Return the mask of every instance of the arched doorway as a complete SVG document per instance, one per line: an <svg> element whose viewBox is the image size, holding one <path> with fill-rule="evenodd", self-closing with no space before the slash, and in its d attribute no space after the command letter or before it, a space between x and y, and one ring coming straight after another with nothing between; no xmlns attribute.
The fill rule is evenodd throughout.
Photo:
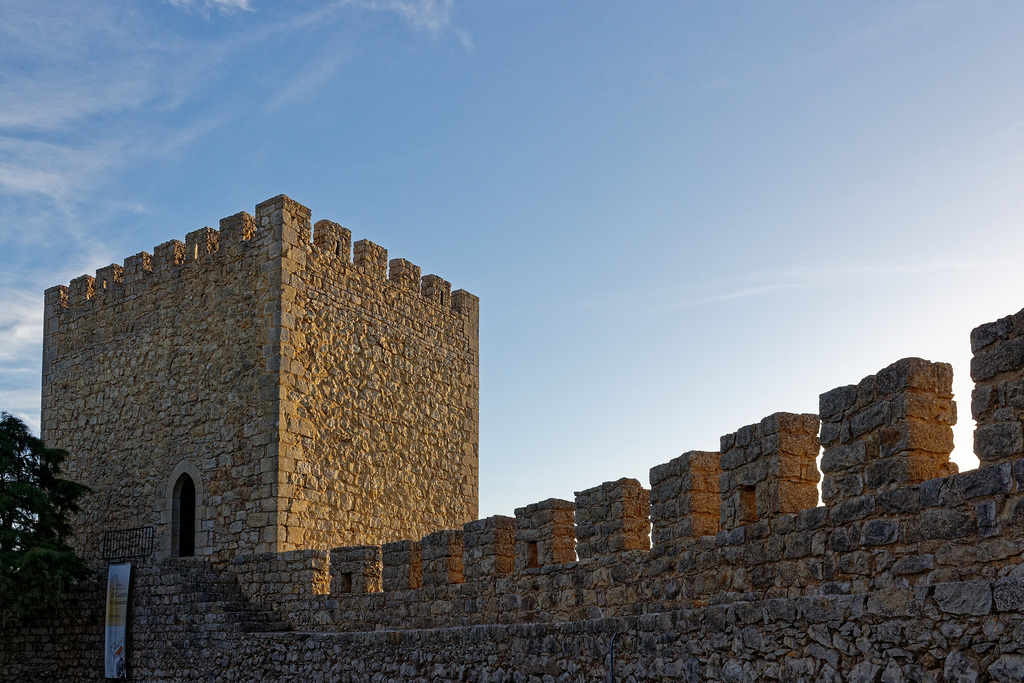
<svg viewBox="0 0 1024 683"><path fill-rule="evenodd" d="M172 541L172 553L179 557L194 557L195 550L196 487L192 477L183 472L174 485L173 504Z"/></svg>

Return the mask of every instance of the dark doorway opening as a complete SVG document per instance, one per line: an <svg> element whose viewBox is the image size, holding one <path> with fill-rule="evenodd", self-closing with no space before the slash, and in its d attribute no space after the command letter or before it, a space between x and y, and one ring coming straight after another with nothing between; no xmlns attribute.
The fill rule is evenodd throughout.
<svg viewBox="0 0 1024 683"><path fill-rule="evenodd" d="M179 557L190 557L195 555L195 534L196 496L195 485L191 477L187 474L182 474L175 486L174 508L174 528L173 545Z"/></svg>

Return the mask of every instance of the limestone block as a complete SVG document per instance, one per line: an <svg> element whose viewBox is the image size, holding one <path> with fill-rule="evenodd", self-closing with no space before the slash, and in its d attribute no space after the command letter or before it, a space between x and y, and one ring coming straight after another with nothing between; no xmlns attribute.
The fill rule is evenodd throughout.
<svg viewBox="0 0 1024 683"><path fill-rule="evenodd" d="M467 523L463 526L463 567L465 581L487 578L510 573L515 569L514 539L515 535L515 519L504 516L494 516Z"/></svg>
<svg viewBox="0 0 1024 683"><path fill-rule="evenodd" d="M427 299L441 306L451 306L451 283L436 275L429 274L422 277L421 282L421 294Z"/></svg>
<svg viewBox="0 0 1024 683"><path fill-rule="evenodd" d="M576 560L575 541L574 503L558 499L548 499L515 510L515 571L569 562Z"/></svg>
<svg viewBox="0 0 1024 683"><path fill-rule="evenodd" d="M347 263L351 261L351 231L338 224L328 220L319 220L314 224L313 239L314 246L324 254L338 258Z"/></svg>
<svg viewBox="0 0 1024 683"><path fill-rule="evenodd" d="M968 581L970 582L946 583L941 583L935 586L935 600L941 610L948 614L961 614L984 615L991 611L993 600L992 586L986 581Z"/></svg>
<svg viewBox="0 0 1024 683"><path fill-rule="evenodd" d="M122 266L118 264L111 264L96 271L95 286L96 293L107 293L115 287L122 284L124 280L124 270Z"/></svg>
<svg viewBox="0 0 1024 683"><path fill-rule="evenodd" d="M624 478L613 482L608 482L575 494L576 500L575 520L576 524L576 549L579 560L612 555L631 550L649 550L650 516L649 492L635 479Z"/></svg>
<svg viewBox="0 0 1024 683"><path fill-rule="evenodd" d="M402 288L410 291L419 292L420 286L421 268L405 259L397 259L392 259L389 264L389 281L394 284Z"/></svg>
<svg viewBox="0 0 1024 683"><path fill-rule="evenodd" d="M837 388L820 396L819 406L822 417L823 453L821 465L824 476L822 495L827 505L835 506L869 492L890 491L954 473L957 469L948 459L953 446L952 427L956 421L956 407L952 397L952 370L948 364L931 362L917 358L907 358L890 365L875 375L864 378L858 385Z"/></svg>
<svg viewBox="0 0 1024 683"><path fill-rule="evenodd" d="M381 547L374 545L336 548L332 549L330 555L331 595L352 593L361 594L382 591L382 558Z"/></svg>
<svg viewBox="0 0 1024 683"><path fill-rule="evenodd" d="M89 275L83 275L71 280L68 290L68 300L69 306L75 306L80 305L93 298L95 289L95 280L93 276Z"/></svg>
<svg viewBox="0 0 1024 683"><path fill-rule="evenodd" d="M703 535L715 535L719 529L720 506L719 481L721 472L718 453L691 451L650 470L651 488L650 492L652 539L655 545L662 544L672 541L691 541Z"/></svg>
<svg viewBox="0 0 1024 683"><path fill-rule="evenodd" d="M373 280L385 280L387 275L387 250L380 246L367 240L358 240L354 246L354 265L365 273Z"/></svg>
<svg viewBox="0 0 1024 683"><path fill-rule="evenodd" d="M420 541L404 540L382 544L382 580L383 590L387 591L415 589L422 587L422 559Z"/></svg>
<svg viewBox="0 0 1024 683"><path fill-rule="evenodd" d="M817 415L806 414L777 413L763 419L760 423L746 426L736 432L722 437L720 463L720 526L723 531L730 531L744 525L815 507L818 499L817 486L819 475L815 462L819 448Z"/></svg>
<svg viewBox="0 0 1024 683"><path fill-rule="evenodd" d="M218 251L219 247L219 240L220 236L218 231L209 227L205 227L200 229L186 234L185 249L185 257L187 261L199 260Z"/></svg>
<svg viewBox="0 0 1024 683"><path fill-rule="evenodd" d="M155 270L159 270L166 271L185 262L185 244L178 240L170 240L154 247L153 266Z"/></svg>
<svg viewBox="0 0 1024 683"><path fill-rule="evenodd" d="M424 586L454 584L463 583L463 530L441 530L428 535L421 539L422 565L422 580Z"/></svg>
<svg viewBox="0 0 1024 683"><path fill-rule="evenodd" d="M971 375L976 384L972 397L972 413L977 425L974 442L975 452L981 462L994 464L1019 459L1024 452L1024 438L1021 433L1024 417L1024 310L1015 314L978 327L971 334L972 352Z"/></svg>
<svg viewBox="0 0 1024 683"><path fill-rule="evenodd" d="M226 247L235 245L251 239L255 236L256 230L255 218L249 213L243 211L233 215L220 219L219 224L220 240L220 244Z"/></svg>
<svg viewBox="0 0 1024 683"><path fill-rule="evenodd" d="M285 195L279 195L256 205L255 220L257 231L270 236L272 240L282 246L284 251L288 246L307 245L311 240L310 209ZM272 251L271 256L279 255Z"/></svg>
<svg viewBox="0 0 1024 683"><path fill-rule="evenodd" d="M146 277L152 274L153 270L152 256L146 252L142 252L128 257L124 260L123 273L123 280L125 284L133 284L142 283Z"/></svg>

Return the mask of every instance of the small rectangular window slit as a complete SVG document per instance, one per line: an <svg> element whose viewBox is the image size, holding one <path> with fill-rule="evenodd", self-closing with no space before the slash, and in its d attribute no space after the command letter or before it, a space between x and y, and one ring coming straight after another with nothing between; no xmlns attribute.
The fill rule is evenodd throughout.
<svg viewBox="0 0 1024 683"><path fill-rule="evenodd" d="M738 515L740 523L747 524L757 522L759 518L758 516L756 500L756 488L753 486L744 486L739 488L739 506Z"/></svg>

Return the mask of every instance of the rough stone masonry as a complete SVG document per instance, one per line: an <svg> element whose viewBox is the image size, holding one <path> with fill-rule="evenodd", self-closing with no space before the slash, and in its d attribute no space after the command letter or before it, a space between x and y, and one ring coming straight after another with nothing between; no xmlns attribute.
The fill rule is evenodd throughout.
<svg viewBox="0 0 1024 683"><path fill-rule="evenodd" d="M1011 682L1024 676L1024 310L972 332L977 470L959 473L949 459L956 414L950 365L913 358L902 359L859 382L820 394L818 415L777 412L722 437L718 451L690 451L650 471L650 489L627 478L518 508L513 517L476 518L477 301L404 261L390 262L375 244L360 242L350 265L348 231L320 220L310 243L308 210L280 196L223 223L161 248L47 292L44 398L46 437L73 451L77 472L98 490L83 518L81 548L99 553L93 537L119 525L153 525L161 552L136 558L128 644L130 677L148 681L373 681L574 682L606 680L613 634L616 681ZM0 615L0 681L94 681L102 676L103 586L99 580L77 586L66 610L35 624ZM196 558L175 546L176 482L186 475L196 481Z"/></svg>
<svg viewBox="0 0 1024 683"><path fill-rule="evenodd" d="M403 259L387 259L387 250L366 240L356 242L353 259L350 231L328 220L310 226L310 210L282 195L257 205L255 217L243 212L221 220L219 231L206 227L125 260L46 291L42 396L42 436L48 443L70 451L69 475L94 489L77 524L76 546L90 561L100 557L104 531L154 526L158 557L177 556L175 521L176 487L187 475L196 489L195 553L221 563L247 553L387 542L459 525L476 518L478 494L478 299Z"/></svg>

